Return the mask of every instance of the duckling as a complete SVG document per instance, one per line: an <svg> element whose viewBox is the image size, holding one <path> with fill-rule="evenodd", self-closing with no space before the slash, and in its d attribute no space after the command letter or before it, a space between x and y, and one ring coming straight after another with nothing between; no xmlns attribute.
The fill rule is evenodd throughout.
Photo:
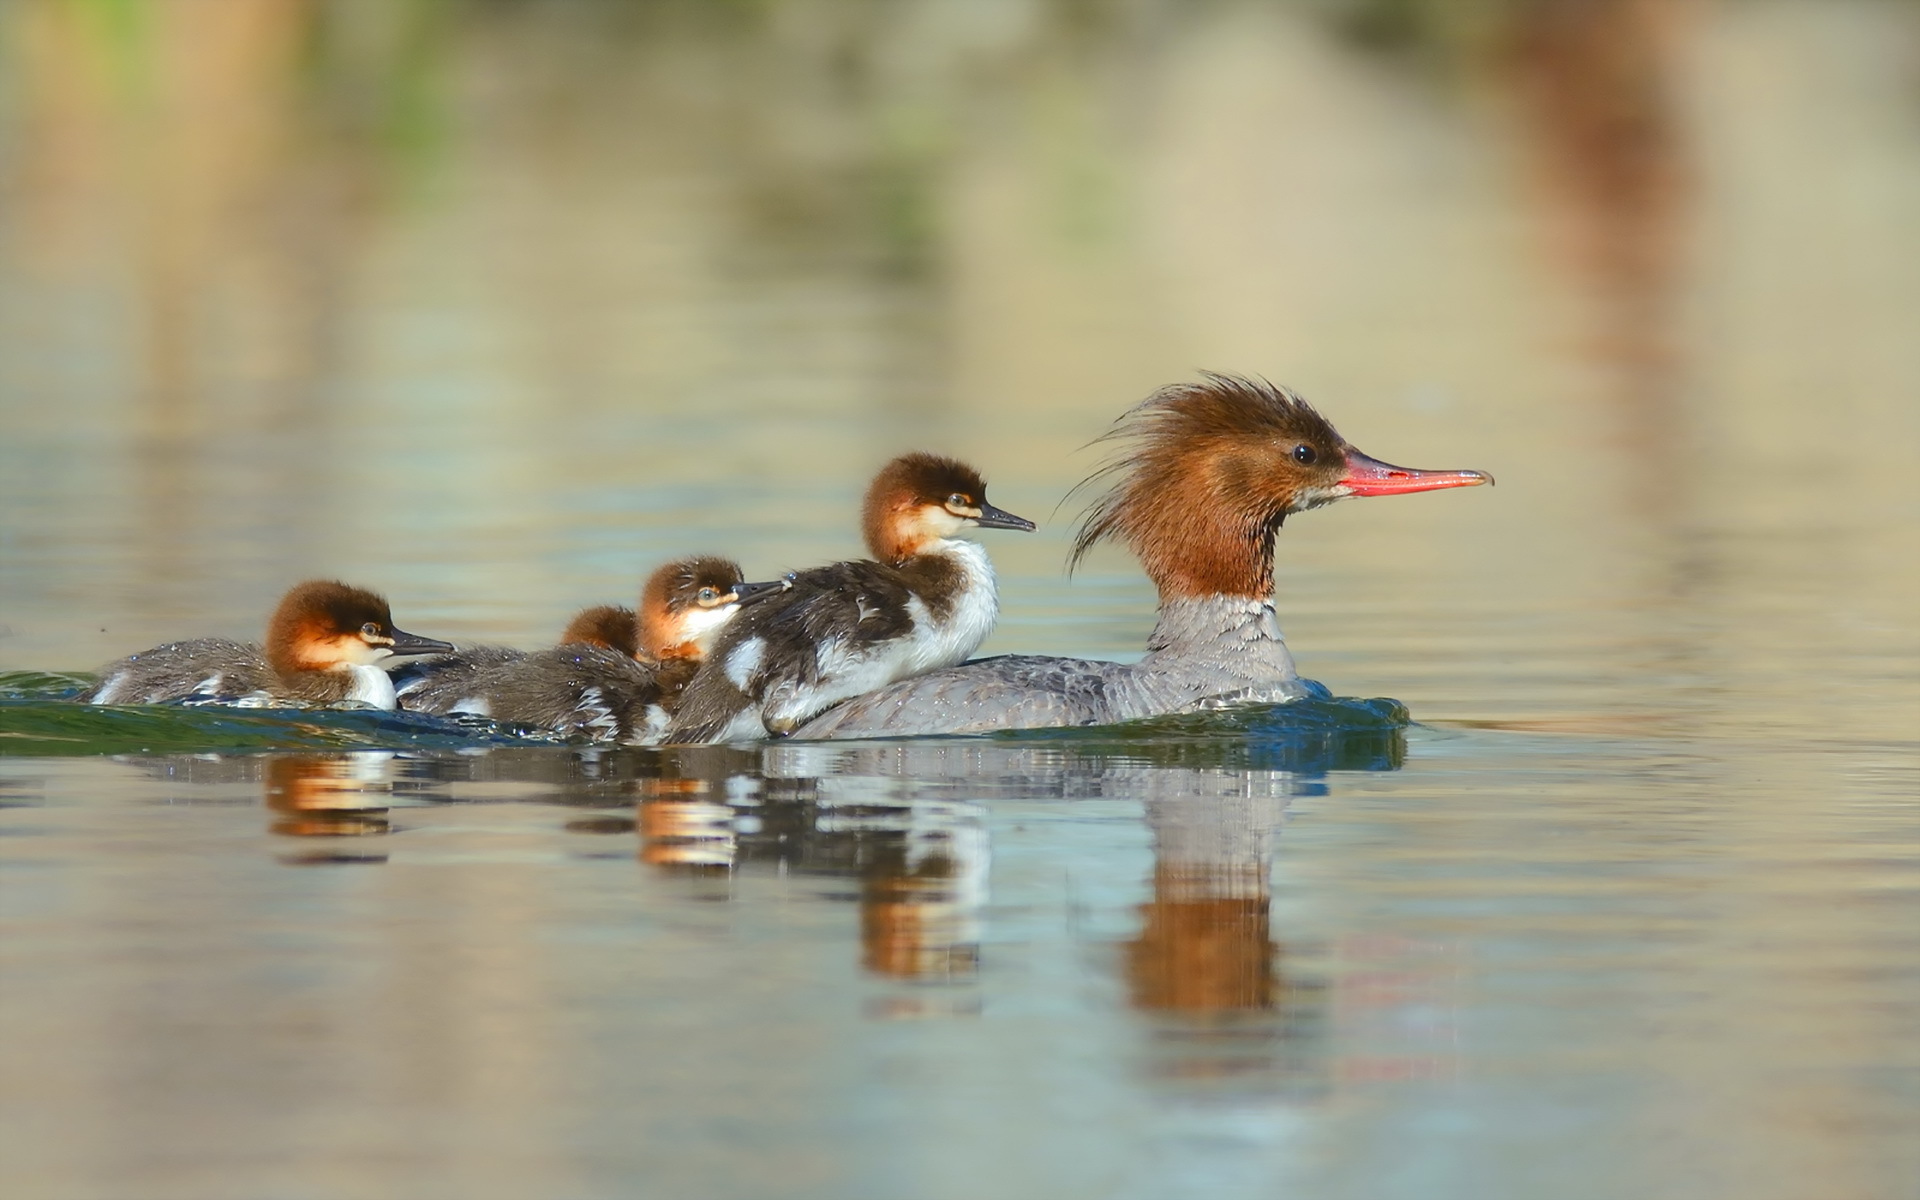
<svg viewBox="0 0 1920 1200"><path fill-rule="evenodd" d="M957 535L974 528L1033 531L1034 523L988 504L984 478L966 463L933 454L911 453L888 462L870 484L863 509L863 529L872 560L845 561L798 572L789 591L743 615L722 634L709 661L692 679L668 735L675 742L736 741L786 733L834 704L886 684L962 662L991 632L998 610L995 576L984 548Z"/></svg>
<svg viewBox="0 0 1920 1200"><path fill-rule="evenodd" d="M530 653L479 672L458 688L437 686L402 697L409 709L445 714L471 714L599 741L651 744L660 740L684 688L716 636L741 610L787 590L788 580L748 584L737 564L717 557L694 557L667 563L649 577L634 628L637 657L602 641L586 642L581 636L595 632L617 638L623 609L585 610L567 629L576 639L551 650Z"/></svg>
<svg viewBox="0 0 1920 1200"><path fill-rule="evenodd" d="M415 661L394 672L394 683L400 708L412 711L443 712L446 705L473 694L474 681L491 671L525 659L531 652L507 646L479 644ZM632 609L621 606L603 605L584 608L569 621L556 644L561 647L580 645L604 648L632 658L639 654L638 616Z"/></svg>
<svg viewBox="0 0 1920 1200"><path fill-rule="evenodd" d="M405 657L451 651L451 644L407 633L394 627L387 601L373 592L336 581L313 580L296 585L282 599L269 624L264 647L223 638L205 638L166 644L119 659L101 669L101 683L80 701L93 704L149 704L191 700L289 701L316 705L352 701L390 710L396 707L396 694L387 669Z"/></svg>

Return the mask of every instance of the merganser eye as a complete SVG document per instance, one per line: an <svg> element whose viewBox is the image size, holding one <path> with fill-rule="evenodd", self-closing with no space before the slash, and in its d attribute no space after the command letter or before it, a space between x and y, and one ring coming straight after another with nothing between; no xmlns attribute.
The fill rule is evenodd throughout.
<svg viewBox="0 0 1920 1200"><path fill-rule="evenodd" d="M697 597L698 601L703 604L711 604L717 599L719 594L715 588L709 586L703 588L698 592Z"/></svg>
<svg viewBox="0 0 1920 1200"><path fill-rule="evenodd" d="M1313 447L1307 444L1299 444L1292 450L1292 458L1301 465L1311 465L1317 461L1317 453Z"/></svg>
<svg viewBox="0 0 1920 1200"><path fill-rule="evenodd" d="M362 625L361 633L363 637L370 638L376 638L382 636L379 624L374 622L368 622Z"/></svg>
<svg viewBox="0 0 1920 1200"><path fill-rule="evenodd" d="M965 494L959 493L954 493L947 498L946 503L948 506L958 508L965 508L971 506L971 501Z"/></svg>

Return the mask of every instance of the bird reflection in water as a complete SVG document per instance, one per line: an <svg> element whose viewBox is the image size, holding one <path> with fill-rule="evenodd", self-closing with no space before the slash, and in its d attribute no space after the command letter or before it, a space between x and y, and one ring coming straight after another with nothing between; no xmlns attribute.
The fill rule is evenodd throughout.
<svg viewBox="0 0 1920 1200"><path fill-rule="evenodd" d="M1294 796L1324 794L1329 772L1396 770L1405 758L1404 709L1384 702L1355 702L1329 709L1259 709L1169 718L1077 733L940 741L876 743L861 747L785 745L768 748L762 769L770 775L806 775L850 789L861 778L871 790L887 781L916 805L976 808L976 800L1140 800L1156 851L1151 896L1140 908L1140 932L1119 947L1118 968L1130 1005L1148 1019L1147 1072L1187 1089L1287 1096L1322 1094L1330 1081L1332 988L1287 965L1287 950L1270 929L1274 840ZM951 943L977 947L985 889L985 822L975 817L980 840L978 898L958 906L969 928ZM869 970L883 972L871 918L862 931ZM965 968L978 970L977 948Z"/></svg>
<svg viewBox="0 0 1920 1200"><path fill-rule="evenodd" d="M394 754L379 752L275 755L267 760L263 774L265 806L274 814L268 830L280 836L303 838L361 837L390 834L389 812ZM326 848L281 856L281 861L294 865L346 862L386 862L385 854L352 853Z"/></svg>
<svg viewBox="0 0 1920 1200"><path fill-rule="evenodd" d="M1141 931L1124 945L1120 963L1131 1005L1154 1018L1149 1073L1190 1085L1221 1084L1318 1092L1324 1088L1328 990L1285 969L1285 947L1271 936L1272 844L1302 777L1290 772L1173 769L1155 773L1145 811L1156 851L1149 899L1140 906Z"/></svg>
<svg viewBox="0 0 1920 1200"><path fill-rule="evenodd" d="M735 828L735 809L712 798L712 785L705 779L661 778L640 781L635 826L640 835L639 861L657 867L691 873L728 873L733 869L738 853L738 838Z"/></svg>
<svg viewBox="0 0 1920 1200"><path fill-rule="evenodd" d="M392 751L309 751L267 754L137 755L115 756L115 761L135 768L167 788L163 794L171 804L230 803L249 792L261 795L269 815L268 832L291 838L355 838L392 833L388 813L397 785L425 795L437 795L443 785L433 777L446 771L431 759L400 756ZM385 854L341 851L329 848L281 856L281 861L292 864L385 862Z"/></svg>
<svg viewBox="0 0 1920 1200"><path fill-rule="evenodd" d="M667 752L661 777L640 781L635 824L640 834L639 861L675 873L710 875L762 870L802 879L858 881L857 890L830 885L827 897L858 902L862 967L877 977L901 982L959 984L973 981L979 962L979 909L986 897L988 842L980 808L928 797L899 778L844 768L844 754L826 762L786 750L701 747ZM977 1004L953 1004L917 996L892 996L876 1003L874 1015L901 1017L977 1012Z"/></svg>
<svg viewBox="0 0 1920 1200"><path fill-rule="evenodd" d="M979 966L979 910L985 896L986 834L976 823L959 838L948 836L932 842L910 838L884 848L870 864L861 889L862 965L874 974L898 980L956 982L972 980Z"/></svg>
<svg viewBox="0 0 1920 1200"><path fill-rule="evenodd" d="M1271 1009L1280 989L1277 964L1280 948L1270 940L1269 860L1258 845L1277 821L1286 801L1198 796L1189 802L1161 802L1148 806L1157 846L1151 899L1140 907L1142 930L1127 946L1126 973L1133 1004L1138 1008L1204 1016Z"/></svg>

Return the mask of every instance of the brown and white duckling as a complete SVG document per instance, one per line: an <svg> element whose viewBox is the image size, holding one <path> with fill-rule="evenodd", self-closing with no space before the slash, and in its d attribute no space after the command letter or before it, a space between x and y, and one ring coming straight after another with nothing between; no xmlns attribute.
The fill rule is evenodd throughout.
<svg viewBox="0 0 1920 1200"><path fill-rule="evenodd" d="M206 638L166 644L125 657L102 668L100 684L80 700L94 704L148 704L190 700L255 702L273 700L323 704L351 700L389 710L396 707L395 691L387 669L403 657L451 651L451 644L403 632L393 625L387 601L375 593L339 582L315 580L298 584L283 597L269 624L264 647L223 638Z"/></svg>
<svg viewBox="0 0 1920 1200"><path fill-rule="evenodd" d="M399 707L410 711L445 712L448 704L473 694L474 682L484 674L525 659L532 652L502 645L477 644L412 662L393 674ZM583 609L570 620L557 642L558 647L589 646L610 650L631 658L639 654L638 614L624 606L602 605Z"/></svg>
<svg viewBox="0 0 1920 1200"><path fill-rule="evenodd" d="M957 535L974 528L1034 530L1034 523L988 504L984 478L969 465L941 456L913 452L887 463L869 486L863 510L863 533L873 559L839 562L795 573L791 590L734 621L720 637L708 662L690 684L668 736L675 742L737 741L784 734L840 701L899 680L962 662L993 628L998 612L996 581L983 547Z"/></svg>
<svg viewBox="0 0 1920 1200"><path fill-rule="evenodd" d="M422 689L402 697L409 709L445 714L471 714L601 741L649 744L659 741L686 685L716 636L741 610L787 590L787 580L748 584L737 564L717 557L694 557L667 563L649 576L633 628L635 654L610 644L619 633L622 609L586 610L568 627L574 640L553 649L531 653L479 673L459 688ZM584 640L596 628L607 640Z"/></svg>

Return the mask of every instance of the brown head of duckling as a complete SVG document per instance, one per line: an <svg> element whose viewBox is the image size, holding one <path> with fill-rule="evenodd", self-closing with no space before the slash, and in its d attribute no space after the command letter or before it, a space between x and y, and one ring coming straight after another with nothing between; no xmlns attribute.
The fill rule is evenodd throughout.
<svg viewBox="0 0 1920 1200"><path fill-rule="evenodd" d="M336 581L314 580L295 585L283 598L270 621L265 646L267 660L282 676L307 671L327 671L377 663L389 657L451 652L451 644L407 633L393 625L388 602L376 593Z"/></svg>
<svg viewBox="0 0 1920 1200"><path fill-rule="evenodd" d="M710 648L713 640L741 606L785 591L790 585L787 580L748 584L737 562L713 556L694 556L667 563L652 573L644 586L639 611L639 644L637 657L646 662L676 659L701 659Z"/></svg>
<svg viewBox="0 0 1920 1200"><path fill-rule="evenodd" d="M1033 531L1034 523L993 506L987 501L985 480L973 467L949 457L917 452L894 458L878 473L869 488L863 506L862 529L869 552L879 561L897 564L925 552L934 542L952 537L969 527Z"/></svg>
<svg viewBox="0 0 1920 1200"><path fill-rule="evenodd" d="M623 606L599 605L583 609L572 618L559 639L559 645L586 644L613 650L630 657L639 657L639 638L638 615L635 610Z"/></svg>

